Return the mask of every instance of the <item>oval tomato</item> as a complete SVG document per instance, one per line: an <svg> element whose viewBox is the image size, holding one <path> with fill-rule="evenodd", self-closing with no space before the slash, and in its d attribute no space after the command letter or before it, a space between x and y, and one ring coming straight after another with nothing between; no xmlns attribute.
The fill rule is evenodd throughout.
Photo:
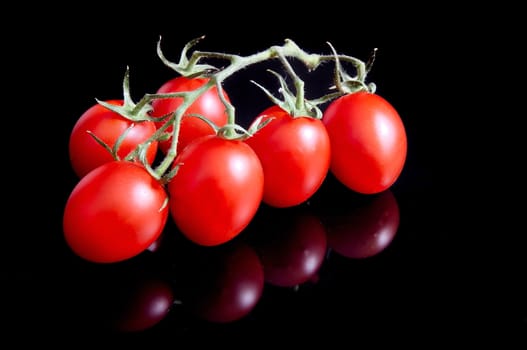
<svg viewBox="0 0 527 350"><path fill-rule="evenodd" d="M322 184L328 172L330 161L330 142L328 134L321 120L310 117L293 117L277 105L273 105L259 114L258 118L262 117L262 123L268 123L258 130L250 137L245 140L254 150L260 159L264 170L265 179L263 201L267 204L274 207L291 207L302 203L309 199L318 189Z"/></svg>
<svg viewBox="0 0 527 350"><path fill-rule="evenodd" d="M219 126L224 126L227 122L228 115L225 107L220 98L216 86L213 86L198 97L187 109L184 114L200 114ZM178 153L191 141L201 136L214 134L215 132L212 127L202 120L196 117L183 117L180 126L177 149ZM190 78L179 76L166 82L158 89L157 93L168 93L189 91L193 91L201 87L209 81L209 79L200 77ZM152 102L152 110L151 115L155 117L160 117L176 110L183 103L183 98L177 98L157 99ZM166 155L171 143L171 139L160 141L159 147ZM223 95L226 101L230 102L228 95L223 90ZM165 122L156 122L158 128ZM166 129L167 133L173 130L171 126Z"/></svg>
<svg viewBox="0 0 527 350"><path fill-rule="evenodd" d="M150 121L133 122L99 104L95 104L83 113L74 126L70 135L69 144L69 154L71 163L74 171L79 177L83 177L90 171L103 164L114 160L110 152L97 142L88 132L89 131L99 138L110 147L113 147L120 136L133 124L133 127L128 131L121 144L117 153L120 158L124 158L140 144L145 141L156 132L156 126L154 122ZM147 149L146 159L151 164L155 159L158 146L158 141L153 141ZM118 105L122 105L124 100L108 100L107 103Z"/></svg>
<svg viewBox="0 0 527 350"><path fill-rule="evenodd" d="M390 187L397 179L402 171L407 156L407 138L405 128L399 114L393 106L382 97L376 94L365 92L360 92L344 95L331 102L324 112L322 120L327 129L331 142L331 164L330 169L337 179L350 189L363 194L371 194L380 192Z"/></svg>
<svg viewBox="0 0 527 350"><path fill-rule="evenodd" d="M89 173L78 182L68 198L63 215L63 224L64 236L67 243L76 254L85 259L94 262L117 262L133 257L145 250L159 237L163 230L168 216L167 195L163 186L147 172L141 164L125 161L114 161L103 164Z"/></svg>
<svg viewBox="0 0 527 350"><path fill-rule="evenodd" d="M218 245L227 242L239 234L250 222L258 209L262 199L264 176L261 164L256 154L245 142L237 140L230 140L214 135L201 137L188 145L174 160L174 166L179 166L178 170L167 186L170 197L170 211L175 223L184 235L190 240L198 244L208 246Z"/></svg>

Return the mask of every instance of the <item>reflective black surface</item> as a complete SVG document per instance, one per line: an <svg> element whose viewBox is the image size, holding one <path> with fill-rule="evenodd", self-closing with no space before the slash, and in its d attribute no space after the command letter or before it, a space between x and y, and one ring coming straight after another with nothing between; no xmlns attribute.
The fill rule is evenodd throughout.
<svg viewBox="0 0 527 350"><path fill-rule="evenodd" d="M446 55L459 55L459 46L450 46L435 36L426 43L408 36L403 43L381 35L362 41L343 34L344 28L274 29L245 33L236 25L219 31L211 27L179 31L169 24L131 29L126 35L114 26L93 28L82 21L65 20L64 26L31 37L48 43L46 53L35 49L27 41L29 55L18 61L28 69L33 56L38 64L38 88L37 105L24 119L35 116L39 120L30 132L33 142L27 143L12 163L25 169L14 177L28 192L5 203L16 225L3 228L8 239L3 248L3 314L8 328L3 329L22 343L38 335L57 344L70 334L76 341L97 342L108 337L133 341L166 339L174 345L187 340L200 343L209 339L239 339L240 335L251 336L253 341L278 339L370 341L393 334L415 341L415 334L423 335L428 343L460 337L471 341L491 337L522 340L527 328L526 288L527 252L523 229L508 218L522 206L496 196L500 194L476 166L479 148L464 133L474 119L459 93L441 87L457 66L440 59ZM73 255L63 240L61 228L62 212L67 196L77 181L68 164L67 140L75 119L98 98L121 97L121 80L127 64L131 67L131 87L134 97L153 91L172 74L158 60L154 49L159 35L164 34L167 55L176 58L184 43L205 32L208 36L199 48L249 54L291 37L307 50L327 51L326 40L342 51L365 59L373 47L380 47L370 77L378 86L378 93L390 100L400 113L408 132L408 158L400 178L387 192L373 196L358 195L345 188L329 175L319 192L306 203L295 208L280 210L263 206L249 227L233 241L216 248L199 247L185 240L171 222L156 245L136 258L118 264L92 264ZM242 124L266 104L266 98L248 82L250 78L264 84L273 78L257 67L237 74L226 82ZM62 32L69 27L75 39L67 39Z"/></svg>

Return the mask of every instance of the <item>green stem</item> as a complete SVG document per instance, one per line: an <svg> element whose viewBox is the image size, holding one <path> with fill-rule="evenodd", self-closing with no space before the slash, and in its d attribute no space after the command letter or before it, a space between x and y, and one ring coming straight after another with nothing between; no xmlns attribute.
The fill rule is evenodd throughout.
<svg viewBox="0 0 527 350"><path fill-rule="evenodd" d="M279 58L286 70L293 78L296 91L295 105L298 109L303 105L305 96L304 91L304 83L296 74L286 58L290 57L298 59L311 71L315 70L322 62L331 61L339 61L351 63L356 68L356 76L350 78L364 84L369 67L362 61L354 57L339 54L323 55L308 53L301 49L293 40L286 39L283 45L275 45L264 50L247 56L203 51L194 51L188 60L186 56L187 50L204 37L200 37L188 43L184 48L178 65L169 61L163 56L158 42L158 55L165 64L177 71L188 76L203 75L210 77L209 81L196 90L169 94L146 94L134 108L134 113L143 110L154 99L164 98L181 97L183 101L158 131L145 142L150 142L157 138L171 125L173 126L172 141L167 153L158 166L153 171L158 178L162 177L167 171L177 155L177 145L181 121L183 114L199 96L212 87L216 86L221 100L225 106L228 115L227 122L228 128L222 131L224 137L236 137L235 107L226 99L223 94L222 84L229 77L241 70L267 60ZM230 62L220 70L208 64L199 64L202 59L218 59ZM326 102L343 94L342 90L324 96L310 102L319 103Z"/></svg>
<svg viewBox="0 0 527 350"><path fill-rule="evenodd" d="M247 56L243 56L213 52L199 51L194 51L188 63L190 67L198 65L199 61L204 58L215 59L221 59L231 62L228 66L214 74L211 75L211 80L213 80L215 85L221 87L224 80L238 71L267 60L279 58L286 69L291 76L296 78L294 81L296 92L296 107L300 108L304 100L304 81L300 80L285 57L295 58L302 62L310 71L314 70L323 62L339 60L345 62L351 63L356 69L356 75L353 79L363 83L366 79L367 71L365 63L361 60L351 56L339 54L335 55L323 55L308 53L299 47L296 43L289 39L285 39L285 44L281 46L275 45L263 51ZM234 107L226 101L223 101L228 111L228 124L235 124ZM336 94L328 94L322 100L327 100L335 98Z"/></svg>
<svg viewBox="0 0 527 350"><path fill-rule="evenodd" d="M169 168L177 155L177 147L179 135L181 121L183 114L198 97L214 85L214 80L211 79L199 88L195 90L182 93L178 93L178 95L183 95L183 101L180 106L176 109L172 118L170 118L169 122L164 123L163 128L166 129L169 125L173 125L171 143L166 155L154 171L158 176L162 176Z"/></svg>

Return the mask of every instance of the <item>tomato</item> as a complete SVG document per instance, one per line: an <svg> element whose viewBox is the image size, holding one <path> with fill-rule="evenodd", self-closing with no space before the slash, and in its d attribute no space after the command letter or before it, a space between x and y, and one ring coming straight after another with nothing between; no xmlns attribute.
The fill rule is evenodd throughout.
<svg viewBox="0 0 527 350"><path fill-rule="evenodd" d="M341 255L349 258L360 259L374 256L378 254L389 246L393 240L398 230L400 222L400 211L396 198L390 189L371 196L369 195L356 205L332 213L324 217L324 222L327 228L328 244L332 250Z"/></svg>
<svg viewBox="0 0 527 350"><path fill-rule="evenodd" d="M80 177L85 176L88 172L105 163L114 160L110 152L97 142L88 132L89 131L99 138L111 148L119 138L133 123L133 127L128 131L121 144L117 153L120 158L123 158L136 148L137 145L145 141L155 133L157 128L154 122L150 121L132 122L119 114L97 103L83 113L74 126L70 135L69 144L69 153L70 159L74 172ZM147 160L150 164L154 161L158 147L158 142L154 141L149 145L146 155ZM107 103L118 105L123 105L123 100L108 100Z"/></svg>
<svg viewBox="0 0 527 350"><path fill-rule="evenodd" d="M327 129L331 142L331 162L330 169L337 179L349 188L357 192L365 194L379 193L388 188L398 179L405 163L407 152L407 138L404 125L396 109L386 100L378 94L363 92L344 95L331 102L324 112L322 120Z"/></svg>
<svg viewBox="0 0 527 350"><path fill-rule="evenodd" d="M291 207L303 203L313 195L323 183L329 169L330 159L330 142L328 134L321 120L310 117L293 117L277 105L273 105L262 112L256 118L262 118L262 123L268 122L245 141L251 146L257 154L263 166L265 179L263 201L267 204L274 207Z"/></svg>
<svg viewBox="0 0 527 350"><path fill-rule="evenodd" d="M74 253L87 260L94 262L107 263L121 261L136 256L150 246L161 234L168 217L167 195L163 186L147 172L145 168L138 163L125 161L115 161L106 163L91 171L76 184L66 203L63 215L63 224L64 236L67 243Z"/></svg>
<svg viewBox="0 0 527 350"><path fill-rule="evenodd" d="M262 199L264 176L261 164L256 154L247 144L239 140L229 140L216 135L208 135L191 142L174 160L174 166L179 166L177 173L168 184L167 188L170 196L170 213L176 224L183 234L192 241L200 245L211 246L225 243L239 234L250 222L258 209Z"/></svg>
<svg viewBox="0 0 527 350"><path fill-rule="evenodd" d="M225 106L221 100L216 86L213 86L198 97L187 109L184 114L199 114L205 117L220 127L226 125L228 116ZM183 117L180 126L177 149L178 153L191 141L201 136L207 135L215 133L214 129L204 121L196 117ZM196 90L201 87L209 81L209 79L197 77L189 78L183 76L179 76L166 82L158 89L157 93L168 93L190 91ZM183 103L183 98L177 98L157 99L152 102L152 110L151 115L155 117L160 117L176 110ZM162 152L167 153L171 143L171 139L160 141L159 146ZM228 95L223 90L223 95L226 101L230 102ZM157 127L163 126L164 122L156 122ZM166 129L167 132L173 131L171 126Z"/></svg>

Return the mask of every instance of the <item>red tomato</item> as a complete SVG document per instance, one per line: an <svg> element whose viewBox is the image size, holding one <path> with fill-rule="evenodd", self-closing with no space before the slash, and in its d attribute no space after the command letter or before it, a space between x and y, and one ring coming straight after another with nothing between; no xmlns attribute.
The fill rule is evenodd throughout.
<svg viewBox="0 0 527 350"><path fill-rule="evenodd" d="M331 142L331 164L330 169L337 179L350 189L363 194L371 194L380 192L390 187L398 178L403 168L407 153L407 138L405 128L399 114L391 104L379 95L365 92L359 92L344 95L330 103L325 111L322 119L327 129Z"/></svg>
<svg viewBox="0 0 527 350"><path fill-rule="evenodd" d="M71 193L66 204L63 217L63 223L64 235L67 243L76 254L89 261L105 263L121 261L136 256L150 246L160 235L165 225L168 216L167 195L163 186L150 175L141 164L124 161L114 161L103 164L89 173L79 181Z"/></svg>
<svg viewBox="0 0 527 350"><path fill-rule="evenodd" d="M135 125L129 130L121 144L117 153L119 157L123 158L136 148L137 145L145 141L156 132L156 127L154 122L149 121L133 122L99 104L96 104L83 113L74 126L71 133L69 141L69 153L70 159L74 172L80 177L85 176L88 172L105 163L114 160L111 154L91 136L88 132L89 131L106 143L109 147L113 147L118 138L133 124ZM154 161L158 147L158 141L152 142L147 150L146 158L150 164ZM106 103L117 105L123 105L123 100L110 100Z"/></svg>
<svg viewBox="0 0 527 350"><path fill-rule="evenodd" d="M168 184L168 190L170 197L170 209L172 217L177 226L186 237L197 244L208 246L218 245L227 242L239 234L250 222L258 209L262 199L264 176L261 164L256 154L245 142L237 140L230 140L214 135L201 137L188 145L175 159L174 165L181 164L177 173Z"/></svg>
<svg viewBox="0 0 527 350"><path fill-rule="evenodd" d="M220 99L217 88L213 86L197 98L189 107L184 114L200 114L219 126L225 126L228 117L225 106ZM177 149L178 153L192 140L204 135L215 134L213 128L202 120L196 117L184 117L181 122L179 132ZM157 93L168 93L190 91L196 90L208 82L209 78L188 78L183 76L179 76L168 81L159 88ZM155 117L160 117L176 110L183 101L183 98L171 98L167 99L157 99L152 102L153 109L151 115ZM171 139L165 141L161 141L159 147L166 155L171 143ZM226 100L230 102L228 95L223 90L223 95ZM164 122L159 122L155 124L160 127ZM172 131L172 127L168 127L166 131L168 132Z"/></svg>
<svg viewBox="0 0 527 350"><path fill-rule="evenodd" d="M267 204L274 207L291 207L302 203L309 199L318 189L322 184L328 172L330 161L330 141L326 130L321 120L309 117L293 117L287 112L275 104L261 113L258 118L263 116L262 122L271 120L246 140L258 155L263 166L265 179L263 201Z"/></svg>

